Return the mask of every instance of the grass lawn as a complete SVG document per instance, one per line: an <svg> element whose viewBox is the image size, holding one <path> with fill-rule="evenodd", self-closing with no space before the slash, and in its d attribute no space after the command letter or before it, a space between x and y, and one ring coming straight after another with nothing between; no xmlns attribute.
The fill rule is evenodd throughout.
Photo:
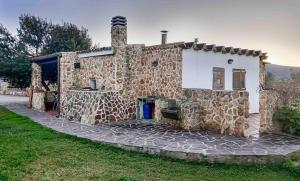
<svg viewBox="0 0 300 181"><path fill-rule="evenodd" d="M287 166L243 166L219 164L192 163L161 157L126 151L109 146L55 132L31 121L29 118L20 116L0 106L0 180L104 180L188 180L239 180L262 180L273 181L280 180L284 181L293 180L300 180L300 173Z"/></svg>

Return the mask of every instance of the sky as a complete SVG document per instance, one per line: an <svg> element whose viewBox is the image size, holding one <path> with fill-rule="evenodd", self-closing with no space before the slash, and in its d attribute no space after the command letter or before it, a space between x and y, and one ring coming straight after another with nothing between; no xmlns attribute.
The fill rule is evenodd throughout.
<svg viewBox="0 0 300 181"><path fill-rule="evenodd" d="M142 44L151 45L160 43L160 30L168 30L168 42L189 42L194 40L194 38L198 38L200 43L214 44L242 48L260 50L267 52L269 57L267 61L274 64L294 66L300 66L300 0L0 0L0 23L4 25L12 34L16 35L18 26L18 17L24 13L42 17L54 23L70 22L88 29L94 44L100 44L100 46L110 46L110 21L112 17L118 15L125 16L128 21L128 43L133 44Z"/></svg>

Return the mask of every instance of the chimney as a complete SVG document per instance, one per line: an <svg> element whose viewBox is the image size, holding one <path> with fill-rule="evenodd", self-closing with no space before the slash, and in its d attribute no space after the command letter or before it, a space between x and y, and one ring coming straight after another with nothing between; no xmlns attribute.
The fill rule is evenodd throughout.
<svg viewBox="0 0 300 181"><path fill-rule="evenodd" d="M167 43L167 35L168 31L164 30L162 30L161 33L161 43L162 45L166 45Z"/></svg>
<svg viewBox="0 0 300 181"><path fill-rule="evenodd" d="M116 49L122 47L126 47L127 43L127 22L126 17L120 16L116 16L112 18L111 23L111 46Z"/></svg>

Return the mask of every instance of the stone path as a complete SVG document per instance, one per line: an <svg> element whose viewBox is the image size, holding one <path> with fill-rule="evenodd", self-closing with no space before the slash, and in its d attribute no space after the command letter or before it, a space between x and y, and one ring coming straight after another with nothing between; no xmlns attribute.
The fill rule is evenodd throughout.
<svg viewBox="0 0 300 181"><path fill-rule="evenodd" d="M216 134L204 131L193 132L181 130L171 130L167 127L155 125L142 121L128 121L120 123L110 124L102 124L98 126L88 126L77 123L65 121L27 108L24 104L16 103L12 104L4 104L7 108L17 113L31 118L43 126L48 127L56 131L95 141L109 144L126 149L149 153L169 156L174 158L190 160L214 162L239 163L249 164L256 163L260 164L269 163L280 163L287 157L300 150L300 138L287 135L275 135L277 134L264 135L255 139L238 138L234 137ZM0 99L0 104L3 104Z"/></svg>
<svg viewBox="0 0 300 181"><path fill-rule="evenodd" d="M0 95L0 106L1 104L3 105L13 103L17 103L26 104L24 103L28 102L29 98L28 97L16 96Z"/></svg>
<svg viewBox="0 0 300 181"><path fill-rule="evenodd" d="M249 127L249 128L245 130L245 136L254 138L258 138L259 136L260 120L260 114L250 114L248 119Z"/></svg>

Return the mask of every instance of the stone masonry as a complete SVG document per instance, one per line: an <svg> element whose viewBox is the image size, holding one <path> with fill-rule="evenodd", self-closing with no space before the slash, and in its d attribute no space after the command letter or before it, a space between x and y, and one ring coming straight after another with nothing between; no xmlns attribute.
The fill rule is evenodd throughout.
<svg viewBox="0 0 300 181"><path fill-rule="evenodd" d="M209 130L223 134L226 134L238 136L244 136L244 132L247 127L248 108L249 104L248 99L248 93L244 91L218 91L198 89L183 89L183 95L185 99L181 105L181 127L185 129L190 129L195 130L200 129L205 130Z"/></svg>
<svg viewBox="0 0 300 181"><path fill-rule="evenodd" d="M105 122L108 123L114 122L122 120L134 119L136 112L136 102L129 102L123 99L119 92L89 91L81 91L71 90L67 92L66 97L62 101L62 111L61 116L65 119L71 121L82 122L80 123L86 124L93 125Z"/></svg>
<svg viewBox="0 0 300 181"><path fill-rule="evenodd" d="M45 98L45 93L41 91L42 92L33 92L32 101L32 108L39 111L44 112L45 110L45 106L44 102Z"/></svg>
<svg viewBox="0 0 300 181"><path fill-rule="evenodd" d="M114 71L116 67L116 63L113 59L113 56L97 56L99 57L94 57L80 58L80 64L81 66L77 73L78 79L77 83L79 83L78 88L89 87L90 79L95 79L97 83L96 85L98 90L107 91L115 90L116 82L116 76Z"/></svg>
<svg viewBox="0 0 300 181"><path fill-rule="evenodd" d="M288 94L290 95L280 94L278 91L274 90L264 90L260 92L260 132L271 132L275 130L273 129L280 130L281 128L277 126L279 125L274 124L273 119L273 115L280 107L295 104L299 104L300 102L300 92L292 92Z"/></svg>
<svg viewBox="0 0 300 181"><path fill-rule="evenodd" d="M76 77L75 72L74 64L76 61L78 57L77 53L73 52L63 52L61 57L59 61L60 73L59 77L60 93L60 104L62 104L62 100L64 100L67 91L76 87L77 85Z"/></svg>
<svg viewBox="0 0 300 181"><path fill-rule="evenodd" d="M143 54L142 59L139 60L134 70L136 74L136 78L138 82L138 95L153 95L176 99L180 99L182 87L181 82L182 84L182 49L175 45L161 46L157 46L147 47L143 48Z"/></svg>
<svg viewBox="0 0 300 181"><path fill-rule="evenodd" d="M42 73L41 66L35 63L32 63L32 86L31 86L33 90L32 101L32 108L36 110L43 111L41 112L45 111L44 98L45 100L45 94L42 88Z"/></svg>
<svg viewBox="0 0 300 181"><path fill-rule="evenodd" d="M34 63L32 63L32 78L31 76L32 87L35 89L41 88L43 86L41 85L42 79L41 68L38 64Z"/></svg>

